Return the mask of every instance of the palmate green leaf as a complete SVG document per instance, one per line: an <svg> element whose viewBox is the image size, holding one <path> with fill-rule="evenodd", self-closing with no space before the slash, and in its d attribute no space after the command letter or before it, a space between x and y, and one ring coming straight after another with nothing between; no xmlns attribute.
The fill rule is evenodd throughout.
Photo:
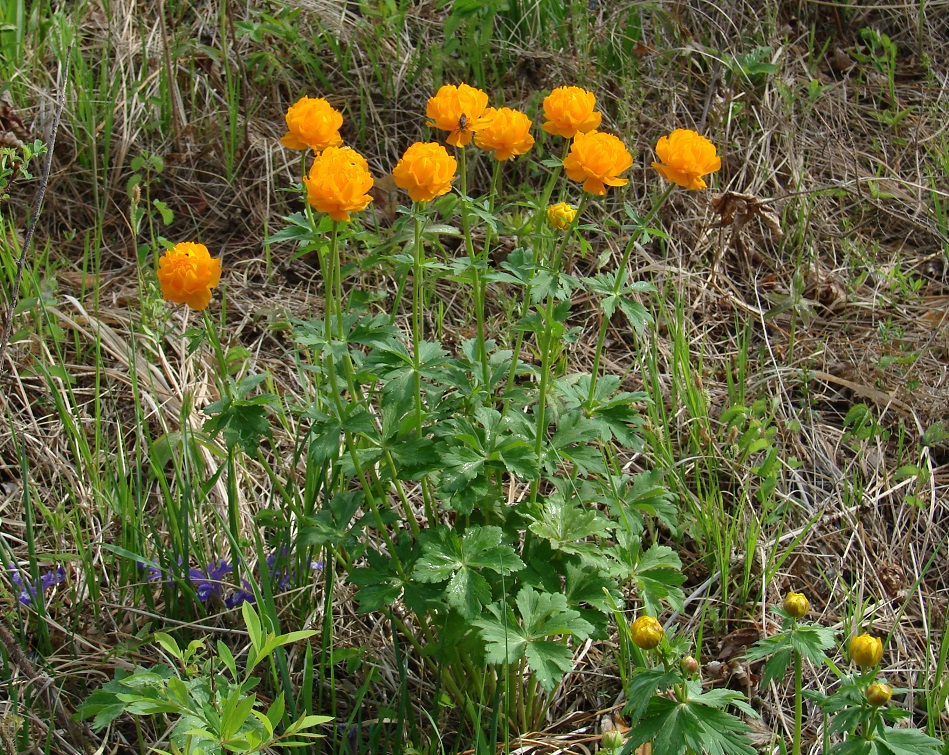
<svg viewBox="0 0 949 755"><path fill-rule="evenodd" d="M256 452L262 437L270 437L270 424L268 420L268 409L276 404L278 400L276 396L269 394L263 394L250 399L222 399L207 406L203 411L208 416L203 425L203 430L213 436L222 432L227 448L239 447L250 453Z"/></svg>
<svg viewBox="0 0 949 755"><path fill-rule="evenodd" d="M655 516L663 522L673 533L677 533L678 513L675 503L675 495L663 483L663 470L656 469L638 474L625 486L624 505L635 511Z"/></svg>
<svg viewBox="0 0 949 755"><path fill-rule="evenodd" d="M824 665L828 661L824 651L835 646L835 638L833 629L810 623L802 623L789 632L790 646L804 658L819 666Z"/></svg>
<svg viewBox="0 0 949 755"><path fill-rule="evenodd" d="M831 749L829 755L941 755L944 751L942 742L929 736L915 728L901 728L883 727L869 739L852 735Z"/></svg>
<svg viewBox="0 0 949 755"><path fill-rule="evenodd" d="M694 700L682 702L654 695L650 700L643 716L635 726L623 750L624 755L632 753L645 742L652 742L652 755L682 755L687 752L715 755L758 755L746 737L751 728L741 720L724 710L702 704Z"/></svg>
<svg viewBox="0 0 949 755"><path fill-rule="evenodd" d="M362 529L360 525L350 526L364 499L362 491L346 491L332 496L327 504L317 513L304 517L300 529L299 542L312 545L322 545L330 543L340 547L349 548L354 544Z"/></svg>
<svg viewBox="0 0 949 755"><path fill-rule="evenodd" d="M937 739L933 738L914 728L900 728L884 727L882 734L877 740L880 751L892 755L940 755L943 751L943 744Z"/></svg>
<svg viewBox="0 0 949 755"><path fill-rule="evenodd" d="M544 690L552 691L572 666L572 652L563 642L553 641L549 638L561 636L574 636L581 640L587 638L593 630L592 625L580 617L579 612L568 608L564 594L539 592L528 586L521 589L516 598L519 619L511 609L495 603L486 607L492 616L473 620L486 644L486 659L488 663L511 664L524 657Z"/></svg>
<svg viewBox="0 0 949 755"><path fill-rule="evenodd" d="M431 608L437 606L444 609L444 604L438 600L440 590L421 583L411 577L411 571L420 551L415 541L406 533L402 533L396 541L395 548L399 559L408 573L406 578L402 577L396 568L394 560L387 554L370 549L365 554L368 565L355 568L349 573L348 582L362 587L355 595L361 614L377 610L392 603L401 596L404 603L413 611L421 615Z"/></svg>
<svg viewBox="0 0 949 755"><path fill-rule="evenodd" d="M498 527L469 527L461 538L454 530L441 525L422 545L422 554L415 566L412 576L423 582L434 583L449 580L444 592L448 604L454 607L464 616L469 618L481 613L481 606L491 601L491 592L487 581L477 570L488 569L505 575L524 568L524 563L519 559L511 546L502 543L503 531Z"/></svg>
<svg viewBox="0 0 949 755"><path fill-rule="evenodd" d="M772 682L781 679L786 675L792 660L792 656L790 648L785 646L780 649L771 656L765 664L761 675L760 686L763 689L767 688Z"/></svg>
<svg viewBox="0 0 949 755"><path fill-rule="evenodd" d="M654 696L669 689L674 685L682 682L682 676L676 671L667 671L660 667L655 667L635 674L630 681L626 691L628 702L624 708L624 713L630 717L631 726L635 729L642 716Z"/></svg>
<svg viewBox="0 0 949 755"><path fill-rule="evenodd" d="M606 536L614 525L596 509L583 507L581 503L572 498L566 500L559 494L550 497L537 514L529 528L533 533L546 540L552 548L566 553L578 555L588 560L592 566L602 569L608 568L608 564L603 557L598 543L591 539Z"/></svg>
<svg viewBox="0 0 949 755"><path fill-rule="evenodd" d="M614 550L617 560L628 570L626 575L640 589L647 612L657 616L661 611L663 600L674 610L681 611L684 604L684 594L679 586L685 581L679 556L669 547L653 543L646 551L642 551L640 537L628 535L620 529L617 534L618 545Z"/></svg>

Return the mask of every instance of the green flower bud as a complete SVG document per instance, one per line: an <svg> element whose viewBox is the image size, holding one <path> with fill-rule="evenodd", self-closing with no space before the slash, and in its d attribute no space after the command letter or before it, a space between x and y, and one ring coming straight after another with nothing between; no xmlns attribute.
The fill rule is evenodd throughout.
<svg viewBox="0 0 949 755"><path fill-rule="evenodd" d="M618 750L623 747L624 741L624 737L623 733L617 730L610 730L603 733L601 739L601 745L604 750Z"/></svg>
<svg viewBox="0 0 949 755"><path fill-rule="evenodd" d="M698 672L699 670L699 665L696 659L691 656L686 656L681 659L680 663L680 667L683 673L690 676Z"/></svg>

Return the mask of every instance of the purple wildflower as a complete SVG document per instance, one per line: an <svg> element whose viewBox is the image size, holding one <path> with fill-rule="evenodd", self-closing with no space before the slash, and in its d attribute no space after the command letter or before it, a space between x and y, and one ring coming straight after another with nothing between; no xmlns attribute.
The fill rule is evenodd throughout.
<svg viewBox="0 0 949 755"><path fill-rule="evenodd" d="M286 566L289 554L289 549L285 547L270 554L266 559L266 563L271 581L277 591L287 591L292 585L292 579ZM277 565L279 560L279 568Z"/></svg>
<svg viewBox="0 0 949 755"><path fill-rule="evenodd" d="M189 568L189 578L196 591L197 597L204 604L212 594L221 599L222 593L223 577L232 571L232 566L223 559L209 563L204 571L194 568Z"/></svg>
<svg viewBox="0 0 949 755"><path fill-rule="evenodd" d="M37 586L25 582L18 568L12 564L7 567L10 574L10 579L14 586L20 589L18 600L23 605L30 605L36 597L38 591ZM40 575L40 585L44 593L51 589L52 587L61 583L66 579L65 567L59 566Z"/></svg>
<svg viewBox="0 0 949 755"><path fill-rule="evenodd" d="M226 607L230 609L239 606L245 602L254 604L256 601L252 585L246 579L242 579L243 588L237 591L225 600Z"/></svg>

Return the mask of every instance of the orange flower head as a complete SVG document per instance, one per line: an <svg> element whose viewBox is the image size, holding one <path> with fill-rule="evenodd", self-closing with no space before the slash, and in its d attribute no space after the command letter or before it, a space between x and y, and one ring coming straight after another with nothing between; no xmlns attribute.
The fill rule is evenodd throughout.
<svg viewBox="0 0 949 755"><path fill-rule="evenodd" d="M568 230L576 217L577 209L564 202L561 202L557 204L549 206L547 210L547 217L550 225L562 231Z"/></svg>
<svg viewBox="0 0 949 755"><path fill-rule="evenodd" d="M475 145L486 151L494 151L494 157L498 160L506 160L514 156L525 154L531 149L535 141L530 132L532 121L522 112L508 108L495 109L487 107L482 116L483 127L474 134Z"/></svg>
<svg viewBox="0 0 949 755"><path fill-rule="evenodd" d="M617 176L632 166L632 156L618 137L604 132L592 131L587 133L579 133L575 136L568 155L563 164L568 177L575 181L583 181L583 191L597 195L605 195L607 186L624 186L628 181Z"/></svg>
<svg viewBox="0 0 949 755"><path fill-rule="evenodd" d="M281 139L281 143L290 149L301 150L312 148L316 153L332 146L338 146L343 143L339 131L343 121L342 115L323 98L312 98L305 96L288 109L286 116L288 131Z"/></svg>
<svg viewBox="0 0 949 755"><path fill-rule="evenodd" d="M167 301L187 305L196 310L204 310L209 304L211 297L211 289L218 285L221 273L221 266L219 258L211 258L207 247L202 244L182 241L159 257L157 274L163 298Z"/></svg>
<svg viewBox="0 0 949 755"><path fill-rule="evenodd" d="M367 194L373 183L366 160L356 151L348 147L328 147L315 158L308 175L304 180L306 185L308 202L318 211L327 213L334 221L350 221L349 212L364 210L373 199Z"/></svg>
<svg viewBox="0 0 949 755"><path fill-rule="evenodd" d="M862 667L873 667L880 663L883 653L883 645L881 639L865 633L853 638L849 647L852 660L858 665Z"/></svg>
<svg viewBox="0 0 949 755"><path fill-rule="evenodd" d="M707 185L702 176L717 172L721 166L721 158L717 155L715 146L706 138L694 131L686 129L676 129L670 135L661 137L656 146L656 152L662 163L652 162L652 166L665 178L689 190L705 189Z"/></svg>
<svg viewBox="0 0 949 755"><path fill-rule="evenodd" d="M452 146L463 147L470 142L474 133L484 127L482 117L487 106L488 95L480 90L463 83L459 85L443 85L434 96L428 100L426 114L429 119L428 126L450 132L445 141Z"/></svg>
<svg viewBox="0 0 949 755"><path fill-rule="evenodd" d="M440 144L416 142L409 147L391 174L397 186L406 190L414 202L429 201L450 191L457 167L457 161Z"/></svg>
<svg viewBox="0 0 949 755"><path fill-rule="evenodd" d="M593 93L576 86L555 88L543 101L544 114L547 121L541 125L546 133L572 139L577 133L586 133L598 129L603 115L595 109L596 99Z"/></svg>

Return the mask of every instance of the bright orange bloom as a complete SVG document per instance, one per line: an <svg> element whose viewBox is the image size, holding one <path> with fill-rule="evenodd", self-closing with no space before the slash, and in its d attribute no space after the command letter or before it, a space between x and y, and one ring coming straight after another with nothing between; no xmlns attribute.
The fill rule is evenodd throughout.
<svg viewBox="0 0 949 755"><path fill-rule="evenodd" d="M652 162L652 166L666 179L690 190L704 189L707 185L702 176L718 171L721 166L721 161L714 146L708 139L694 131L686 129L676 129L668 136L662 136L656 146L656 152L662 163Z"/></svg>
<svg viewBox="0 0 949 755"><path fill-rule="evenodd" d="M470 142L473 134L485 125L481 122L488 100L488 95L482 91L463 83L457 86L444 84L433 97L428 100L426 114L430 120L427 125L450 133L446 140L448 144L461 148Z"/></svg>
<svg viewBox="0 0 949 755"><path fill-rule="evenodd" d="M457 161L440 144L416 142L409 147L391 174L397 186L407 190L414 202L429 201L450 191L457 167Z"/></svg>
<svg viewBox="0 0 949 755"><path fill-rule="evenodd" d="M603 196L606 192L606 186L624 186L628 181L617 176L632 166L632 156L618 137L604 132L592 131L588 133L578 133L574 139L569 153L563 164L568 177L572 180L584 182L583 188L586 192Z"/></svg>
<svg viewBox="0 0 949 755"><path fill-rule="evenodd" d="M577 214L577 209L564 202L549 206L547 212L548 222L554 227L562 231L568 230Z"/></svg>
<svg viewBox="0 0 949 755"><path fill-rule="evenodd" d="M603 115L595 109L596 99L593 93L576 86L555 88L543 101L544 115L548 120L542 124L543 130L551 134L571 139L578 133L585 133L598 129Z"/></svg>
<svg viewBox="0 0 949 755"><path fill-rule="evenodd" d="M514 156L524 154L530 150L535 141L530 132L532 121L522 112L508 108L495 109L487 108L481 118L485 126L474 135L475 144L480 148L487 151L494 151L494 157L498 160L506 160Z"/></svg>
<svg viewBox="0 0 949 755"><path fill-rule="evenodd" d="M327 213L334 221L350 221L349 212L364 210L373 199L367 194L373 183L366 160L356 151L348 147L328 147L315 158L308 176L303 178L307 188L308 202L318 211Z"/></svg>
<svg viewBox="0 0 949 755"><path fill-rule="evenodd" d="M288 109L286 116L288 131L281 139L281 143L290 149L301 150L312 148L316 153L331 146L338 146L343 143L339 131L343 121L342 115L323 98L312 98L305 96Z"/></svg>
<svg viewBox="0 0 949 755"><path fill-rule="evenodd" d="M211 289L218 285L221 273L221 266L219 258L211 258L207 247L202 244L181 241L159 258L157 274L163 298L167 301L187 305L196 310L204 310L209 304L211 297Z"/></svg>

